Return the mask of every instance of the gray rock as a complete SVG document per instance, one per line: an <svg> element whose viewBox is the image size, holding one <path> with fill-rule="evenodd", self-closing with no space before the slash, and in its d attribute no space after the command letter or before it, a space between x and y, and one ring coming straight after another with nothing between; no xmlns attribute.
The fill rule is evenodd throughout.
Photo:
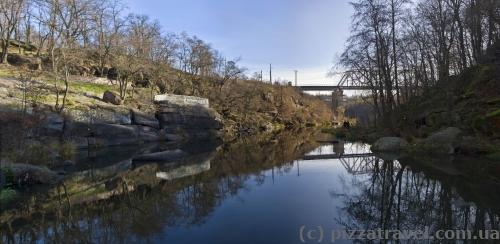
<svg viewBox="0 0 500 244"><path fill-rule="evenodd" d="M51 136L59 134L63 131L64 120L60 115L54 114L50 114L44 118L42 118L43 120L40 133L44 134L45 135L51 135Z"/></svg>
<svg viewBox="0 0 500 244"><path fill-rule="evenodd" d="M408 143L403 139L396 137L383 137L378 140L372 145L370 149L373 151L400 151L405 150L408 145Z"/></svg>
<svg viewBox="0 0 500 244"><path fill-rule="evenodd" d="M139 135L139 141L146 142L159 141L163 139L157 134L159 133L149 132L140 132Z"/></svg>
<svg viewBox="0 0 500 244"><path fill-rule="evenodd" d="M88 139L84 137L73 137L71 139L77 149L80 148L88 148L89 146Z"/></svg>
<svg viewBox="0 0 500 244"><path fill-rule="evenodd" d="M133 125L127 125L105 124L90 124L91 130L91 137L88 138L88 143L89 147L96 147L115 146L130 145L134 145L138 144L139 140L139 134L137 126Z"/></svg>
<svg viewBox="0 0 500 244"><path fill-rule="evenodd" d="M126 125L131 125L131 118L130 114L123 114L110 112L100 111L96 111L94 110L88 111L70 110L68 113L68 117L70 121L76 122L89 123L89 124L94 123L119 124Z"/></svg>
<svg viewBox="0 0 500 244"><path fill-rule="evenodd" d="M449 127L444 130L439 132L438 132L413 146L412 145L412 150L419 151L424 151L434 153L453 154L455 150L459 147L461 143L463 138L463 134L461 130L455 127Z"/></svg>
<svg viewBox="0 0 500 244"><path fill-rule="evenodd" d="M167 141L180 141L184 139L184 137L178 135L172 134L166 134L164 135Z"/></svg>
<svg viewBox="0 0 500 244"><path fill-rule="evenodd" d="M103 95L103 101L106 102L116 105L120 105L123 104L123 100L120 99L119 95L113 92L107 91L105 91Z"/></svg>
<svg viewBox="0 0 500 244"><path fill-rule="evenodd" d="M182 158L188 156L188 154L179 149L174 149L176 150L169 150L161 152L154 153L141 155L137 156L132 159L132 161L170 161Z"/></svg>
<svg viewBox="0 0 500 244"><path fill-rule="evenodd" d="M65 127L64 134L69 137L88 137L91 135L91 131L90 126L88 123L80 122L67 121Z"/></svg>
<svg viewBox="0 0 500 244"><path fill-rule="evenodd" d="M111 136L116 137L120 137L120 135L128 135L124 137L127 137L134 136L135 134L136 138L138 134L138 130L137 126L133 125L128 125L108 124L92 124L91 126L90 124L91 131L91 135L94 137Z"/></svg>
<svg viewBox="0 0 500 244"><path fill-rule="evenodd" d="M159 123L157 119L153 117L150 117L139 111L135 110L130 110L130 112L132 119L133 124L139 125L143 125L159 129L160 127Z"/></svg>
<svg viewBox="0 0 500 244"><path fill-rule="evenodd" d="M64 161L64 162L60 164L60 167L70 167L75 165L75 162L74 162L70 160L68 160Z"/></svg>
<svg viewBox="0 0 500 244"><path fill-rule="evenodd" d="M90 148L99 148L111 146L120 146L133 145L137 145L139 144L139 140L137 136L133 137L129 137L123 137L119 138L107 137L96 138L94 137L88 138L88 143Z"/></svg>

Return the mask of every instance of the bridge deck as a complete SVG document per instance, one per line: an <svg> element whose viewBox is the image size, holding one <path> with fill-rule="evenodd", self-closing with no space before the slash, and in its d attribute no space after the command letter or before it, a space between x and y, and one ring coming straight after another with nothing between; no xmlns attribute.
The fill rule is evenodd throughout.
<svg viewBox="0 0 500 244"><path fill-rule="evenodd" d="M343 86L317 85L306 85L302 86L298 86L296 87L304 91L331 91L335 89L348 90L372 90L373 88L378 89L377 87L363 86Z"/></svg>

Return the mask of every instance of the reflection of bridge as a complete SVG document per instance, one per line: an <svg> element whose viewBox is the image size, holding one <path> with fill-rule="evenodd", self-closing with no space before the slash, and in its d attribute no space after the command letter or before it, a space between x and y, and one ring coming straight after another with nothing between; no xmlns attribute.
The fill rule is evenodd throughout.
<svg viewBox="0 0 500 244"><path fill-rule="evenodd" d="M366 174L374 172L374 171L381 160L375 156L372 156L368 157L346 158L340 158L341 163L348 172L349 173L355 175ZM396 161L394 162L394 166L393 168L395 172L401 170L401 165Z"/></svg>
<svg viewBox="0 0 500 244"><path fill-rule="evenodd" d="M328 159L339 159L341 163L347 171L349 173L355 175L367 174L375 171L376 168L382 165L383 161L377 157L372 153L368 152L365 150L361 149L361 153L356 147L353 151L352 146L350 152L344 154L345 150L344 143L342 140L339 144L332 144L332 148L333 154L332 153L313 155L306 155L301 159L305 161L311 160ZM394 170L398 172L401 168L400 163L396 161L394 163Z"/></svg>
<svg viewBox="0 0 500 244"><path fill-rule="evenodd" d="M313 155L307 155L302 158L303 160L307 160L326 159L334 159L345 158L349 158L366 157L373 156L373 154L371 153L362 153L360 154L331 154Z"/></svg>

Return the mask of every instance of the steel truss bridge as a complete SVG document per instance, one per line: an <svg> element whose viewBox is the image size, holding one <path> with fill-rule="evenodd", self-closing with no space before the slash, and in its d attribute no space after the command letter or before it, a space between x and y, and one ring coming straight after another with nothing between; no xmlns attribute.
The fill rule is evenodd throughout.
<svg viewBox="0 0 500 244"><path fill-rule="evenodd" d="M304 91L323 91L346 90L377 90L381 88L379 86L369 85L371 82L372 84L376 83L377 78L377 69L373 68L374 69L355 69L346 71L338 74L342 74L341 78L337 85L299 85L296 87ZM413 70L402 70L399 72L413 72ZM395 87L392 88L395 89Z"/></svg>

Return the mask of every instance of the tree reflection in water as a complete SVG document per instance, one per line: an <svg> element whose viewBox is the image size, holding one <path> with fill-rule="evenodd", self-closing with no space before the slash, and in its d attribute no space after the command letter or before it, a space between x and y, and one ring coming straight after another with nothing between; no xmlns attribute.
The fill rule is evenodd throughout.
<svg viewBox="0 0 500 244"><path fill-rule="evenodd" d="M168 227L187 227L200 226L207 222L218 207L229 198L237 198L240 191L251 191L248 181L252 179L260 186L267 180L264 170L272 170L272 176L289 172L293 166L293 161L317 147L310 140L312 131L299 132L289 131L278 134L271 134L260 137L240 137L229 143L224 144L220 148L198 153L194 156L183 161L181 165L194 165L210 160L210 169L199 173L170 180L162 180L156 177L156 172L168 172L173 166L168 163L159 163L136 165L130 169L109 173L110 169L118 168L113 165L99 170L91 169L90 173L76 172L68 176L66 180L52 187L31 190L15 199L15 205L3 206L0 222L0 242L5 243L30 243L34 242L55 243L127 243L150 242L153 238L164 240L168 235ZM130 165L130 162L121 162L115 165ZM91 174L92 178L84 177Z"/></svg>
<svg viewBox="0 0 500 244"><path fill-rule="evenodd" d="M464 200L459 193L464 190L456 183L465 180L459 176L451 176L437 170L427 168L422 172L421 167L413 158L407 156L398 160L383 160L375 157L374 168L370 173L350 176L341 175L342 192L329 192L336 201L343 203L338 208L338 214L335 219L348 230L417 230L424 230L427 225L429 229L429 235L433 235L437 230L470 230L473 236L479 236L479 230L499 230L499 216L496 208L478 205ZM498 243L498 240L435 240L424 242L435 243ZM422 240L355 240L354 243L422 243Z"/></svg>

